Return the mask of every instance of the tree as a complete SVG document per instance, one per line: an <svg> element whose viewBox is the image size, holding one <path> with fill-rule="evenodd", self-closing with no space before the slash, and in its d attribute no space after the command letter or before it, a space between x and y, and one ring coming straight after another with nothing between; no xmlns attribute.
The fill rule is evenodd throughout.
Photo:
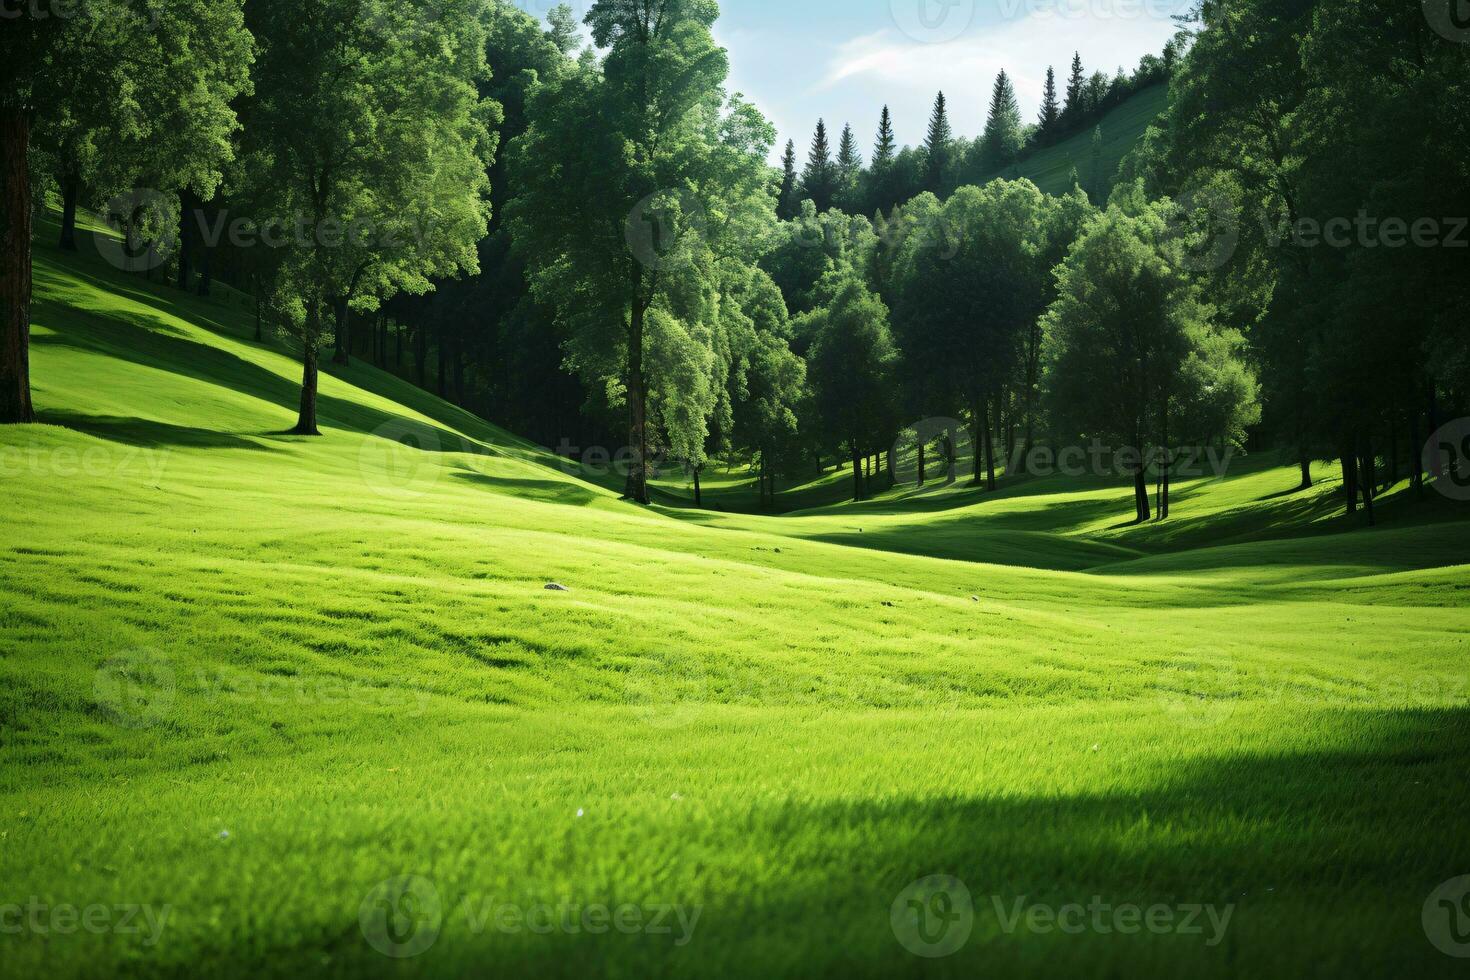
<svg viewBox="0 0 1470 980"><path fill-rule="evenodd" d="M807 362L816 410L825 429L842 442L852 462L855 501L865 497L862 459L893 439L896 414L893 399L894 377L899 358L889 326L888 311L880 299L853 277L834 280L831 301L806 315L803 329L815 338Z"/></svg>
<svg viewBox="0 0 1470 980"><path fill-rule="evenodd" d="M799 213L800 199L798 195L798 176L796 168L796 154L794 141L788 140L783 157L783 172L782 181L778 194L776 214L779 220L789 221Z"/></svg>
<svg viewBox="0 0 1470 980"><path fill-rule="evenodd" d="M1038 118L1038 136L1044 141L1049 141L1055 136L1060 118L1060 111L1054 67L1048 66L1042 101Z"/></svg>
<svg viewBox="0 0 1470 980"><path fill-rule="evenodd" d="M807 163L802 176L802 195L815 203L819 212L824 212L831 208L838 186L837 170L832 160L828 135L824 120L819 120L811 144Z"/></svg>
<svg viewBox="0 0 1470 980"><path fill-rule="evenodd" d="M947 106L944 93L940 91L935 100L924 145L926 160L924 188L941 197L947 191L953 151L953 135L947 112Z"/></svg>
<svg viewBox="0 0 1470 980"><path fill-rule="evenodd" d="M1092 136L1089 157L1089 179L1088 196L1095 205L1102 205L1107 184L1107 178L1104 173L1103 156L1102 150L1103 146L1102 128L1100 124L1095 127Z"/></svg>
<svg viewBox="0 0 1470 980"><path fill-rule="evenodd" d="M1085 75L1079 51L1074 56L1065 94L1065 100L1062 112L1062 124L1064 129L1070 129L1080 124L1086 114L1085 95Z"/></svg>
<svg viewBox="0 0 1470 980"><path fill-rule="evenodd" d="M1024 145L1020 109L1012 83L1005 72L1001 71L995 80L985 129L975 148L976 160L971 169L976 184L982 182L989 177L1000 174L1015 162Z"/></svg>
<svg viewBox="0 0 1470 980"><path fill-rule="evenodd" d="M837 191L834 197L835 203L845 211L852 213L862 210L857 198L863 162L857 147L856 140L850 125L845 125L840 141L836 162Z"/></svg>
<svg viewBox="0 0 1470 980"><path fill-rule="evenodd" d="M0 200L0 423L32 421L34 417L29 381L30 226L33 196L28 158L34 153L62 176L64 248L74 244L74 219L83 179L105 172L110 189L122 189L146 181L163 190L191 185L211 193L230 154L235 117L229 103L247 87L251 44L241 26L240 3L189 0L160 7L137 0L116 0L105 7L71 6L66 14L32 5L8 15L0 42Z"/></svg>
<svg viewBox="0 0 1470 980"><path fill-rule="evenodd" d="M485 36L475 0L444 0L430 21L403 20L381 7L352 0L323 0L304 9L260 2L247 9L251 31L263 42L258 72L263 83L244 110L251 181L261 199L271 193L273 221L291 220L300 231L287 246L288 278L302 289L303 381L296 435L320 435L317 419L318 354L325 305L334 306L339 322L362 296L372 309L386 292L428 290L428 276L478 270L475 245L485 235L488 211L486 167L495 148L488 127L498 121L498 106L480 99L475 82L484 75Z"/></svg>
<svg viewBox="0 0 1470 980"><path fill-rule="evenodd" d="M1215 310L1202 301L1199 288L1179 264L1183 255L1169 231L1174 205L1165 200L1131 216L1114 206L1091 221L1058 272L1058 296L1046 314L1048 381L1054 412L1072 435L1102 438L1113 443L1116 461L1133 474L1137 522L1148 521L1151 512L1146 477L1153 447L1167 444L1172 403L1199 395L1182 387L1192 355L1203 361L1226 356L1232 344L1211 344L1224 334L1214 320Z"/></svg>
<svg viewBox="0 0 1470 980"><path fill-rule="evenodd" d="M901 202L897 185L897 143L889 107L885 105L882 111L868 174L868 191L865 213L886 212Z"/></svg>
<svg viewBox="0 0 1470 980"><path fill-rule="evenodd" d="M549 27L548 35L561 55L565 57L570 56L581 44L581 38L575 14L571 6L566 3L560 3L551 9L547 16ZM500 70L498 64L495 70Z"/></svg>
<svg viewBox="0 0 1470 980"><path fill-rule="evenodd" d="M767 160L775 132L749 103L724 97L727 57L710 36L718 7L707 0L596 0L587 17L595 46L607 52L601 71L582 69L536 86L530 104L531 127L513 146L513 174L521 192L511 205L516 250L524 258L533 295L552 310L565 333L567 361L610 406L626 409L633 457L625 494L639 503L649 502L647 479L659 423L680 451L697 454L710 408L700 371L713 375L717 362L709 353L719 303L718 258L748 258L775 218Z"/></svg>

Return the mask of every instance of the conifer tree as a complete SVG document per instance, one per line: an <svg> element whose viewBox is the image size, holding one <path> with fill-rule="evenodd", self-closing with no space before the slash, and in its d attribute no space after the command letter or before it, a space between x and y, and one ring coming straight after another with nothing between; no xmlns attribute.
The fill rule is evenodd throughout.
<svg viewBox="0 0 1470 980"><path fill-rule="evenodd" d="M1054 68L1048 66L1043 95L1043 99L1038 119L1040 135L1045 138L1051 137L1058 125L1060 113Z"/></svg>
<svg viewBox="0 0 1470 980"><path fill-rule="evenodd" d="M1015 162L1022 148L1023 138L1020 111L1014 88L1006 72L1000 71L994 83L986 127L977 147L978 157L978 173L973 175L979 181L999 173Z"/></svg>
<svg viewBox="0 0 1470 980"><path fill-rule="evenodd" d="M794 140L788 140L783 158L783 176L777 203L777 215L780 220L792 220L799 212L799 201L797 184L798 176L796 169L796 154Z"/></svg>
<svg viewBox="0 0 1470 980"><path fill-rule="evenodd" d="M836 169L832 160L828 136L824 120L819 120L810 149L808 161L802 177L803 197L814 201L820 214L831 208L836 189Z"/></svg>
<svg viewBox="0 0 1470 980"><path fill-rule="evenodd" d="M845 125L840 140L836 163L837 181L836 203L843 210L849 213L855 213L861 210L860 202L856 200L858 193L863 161L857 148L856 139L850 125Z"/></svg>
<svg viewBox="0 0 1470 980"><path fill-rule="evenodd" d="M1066 90L1062 119L1064 126L1073 126L1079 123L1085 114L1085 92L1086 80L1080 53L1075 53Z"/></svg>
<svg viewBox="0 0 1470 980"><path fill-rule="evenodd" d="M948 118L946 98L942 90L936 97L924 147L926 152L926 167L924 188L939 196L943 195L953 148L952 129Z"/></svg>

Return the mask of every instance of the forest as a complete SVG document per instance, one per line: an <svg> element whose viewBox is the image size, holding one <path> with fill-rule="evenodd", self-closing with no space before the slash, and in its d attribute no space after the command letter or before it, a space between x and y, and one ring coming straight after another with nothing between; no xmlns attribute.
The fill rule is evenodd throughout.
<svg viewBox="0 0 1470 980"><path fill-rule="evenodd" d="M510 2L436 2L418 13L367 0L309 4L301 14L271 3L101 3L7 27L4 165L7 231L3 418L31 419L26 364L25 202L62 201L61 247L75 248L77 207L100 209L123 236L124 263L205 295L218 279L254 296L260 332L299 340L304 363L298 433L314 434L318 357L363 357L545 443L629 445L627 496L647 503L645 474L674 466L694 480L711 459L750 467L765 491L842 459L852 466L854 498L895 475L891 448L917 443L916 420L958 419L975 434L974 480L994 489L998 459L1026 462L1036 447L1102 440L1136 476L1138 519L1167 516L1170 463L1179 446L1291 446L1309 488L1315 460L1345 463L1345 508L1371 510L1377 487L1423 471L1417 445L1465 405L1467 294L1466 182L1448 179L1466 160L1466 47L1445 42L1431 17L1396 4L1201 3L1161 53L1111 77L1073 58L1063 84L1049 70L1039 118L1024 120L1005 71L989 85L985 130L972 140L955 134L940 92L922 146L898 148L886 106L866 155L850 124L836 140L819 121L803 166L790 139L781 170L768 164L777 135L757 107L726 91L727 55L713 42L714 0L597 3L583 27L564 4L543 24ZM1094 159L1059 198L1009 176L1022 154L1093 126L1105 110L1156 84L1170 87L1169 107L1111 175ZM1424 146L1395 139L1384 119L1427 134ZM1339 220L1357 230L1322 238Z"/></svg>

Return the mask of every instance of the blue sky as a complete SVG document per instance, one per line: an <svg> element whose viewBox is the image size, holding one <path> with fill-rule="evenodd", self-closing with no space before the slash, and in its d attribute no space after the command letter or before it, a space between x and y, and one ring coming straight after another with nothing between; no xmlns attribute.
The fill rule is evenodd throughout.
<svg viewBox="0 0 1470 980"><path fill-rule="evenodd" d="M891 106L900 143L921 143L935 92L945 90L957 133L970 137L980 133L994 75L1003 68L1014 78L1025 118L1035 118L1047 64L1054 64L1063 83L1074 50L1080 52L1088 72L1100 68L1110 75L1121 65L1131 71L1144 53L1158 53L1176 28L1169 16L1191 7L1190 0L724 0L714 35L731 54L730 90L743 92L778 126L779 149L794 138L803 157L817 119L824 118L834 133L850 121L867 156L883 103ZM522 0L532 12L544 13L556 0ZM573 0L573 6L583 14L590 0Z"/></svg>

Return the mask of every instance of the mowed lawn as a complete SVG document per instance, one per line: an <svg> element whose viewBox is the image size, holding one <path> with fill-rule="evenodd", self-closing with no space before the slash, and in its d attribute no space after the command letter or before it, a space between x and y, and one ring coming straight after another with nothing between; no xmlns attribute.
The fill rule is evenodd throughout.
<svg viewBox="0 0 1470 980"><path fill-rule="evenodd" d="M1035 975L1458 975L1465 965L1436 948L1432 892L1470 870L1470 514L1400 487L1383 501L1377 530L1338 514L1335 475L1297 495L1294 470L1256 456L1180 486L1170 523L1128 529L1129 488L1101 480L1017 480L990 497L958 486L902 487L862 505L833 502L781 516L692 511L669 481L660 507L640 511L526 443L363 364L322 379L322 440L290 437L300 367L283 345L257 345L240 296L190 297L38 244L33 369L40 426L0 430L0 951L3 976ZM911 884L937 874L958 880L929 911L957 948L946 956L902 933ZM1126 911L1163 907L1172 925L1151 930ZM105 909L84 929L63 910Z"/></svg>

